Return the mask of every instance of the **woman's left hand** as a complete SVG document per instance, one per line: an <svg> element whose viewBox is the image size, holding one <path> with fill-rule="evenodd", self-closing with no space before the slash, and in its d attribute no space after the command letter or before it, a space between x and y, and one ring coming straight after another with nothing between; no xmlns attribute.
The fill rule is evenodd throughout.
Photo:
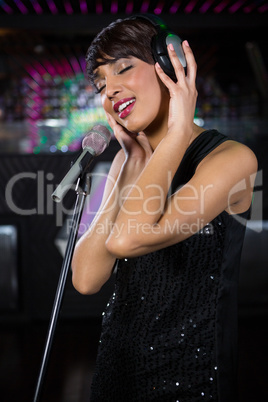
<svg viewBox="0 0 268 402"><path fill-rule="evenodd" d="M186 75L183 67L174 49L173 45L168 45L168 51L170 59L175 71L177 82L174 82L169 76L165 74L161 67L156 62L156 71L159 77L168 89L170 94L170 103L168 127L168 132L176 131L187 128L192 129L195 110L197 97L196 80L196 75L197 67L193 53L187 41L183 41L182 45L187 63L187 75Z"/></svg>

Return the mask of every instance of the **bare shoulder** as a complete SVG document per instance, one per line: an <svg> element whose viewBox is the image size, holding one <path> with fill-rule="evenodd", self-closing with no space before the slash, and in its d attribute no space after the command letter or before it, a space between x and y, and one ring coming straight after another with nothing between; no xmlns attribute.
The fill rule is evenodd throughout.
<svg viewBox="0 0 268 402"><path fill-rule="evenodd" d="M210 165L220 165L228 170L237 169L235 170L249 174L257 173L258 163L256 156L252 150L246 145L236 141L228 140L221 144L216 148L204 159L200 165L208 163Z"/></svg>

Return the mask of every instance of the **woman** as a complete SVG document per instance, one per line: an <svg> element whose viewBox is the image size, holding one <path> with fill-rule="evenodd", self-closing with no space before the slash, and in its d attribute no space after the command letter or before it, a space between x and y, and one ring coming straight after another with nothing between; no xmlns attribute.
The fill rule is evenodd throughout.
<svg viewBox="0 0 268 402"><path fill-rule="evenodd" d="M152 58L151 39L156 33L155 26L148 21L137 18L115 22L101 32L92 43L87 53L87 71L101 97L103 107L114 133L122 148L115 157L110 170L100 208L91 226L76 246L73 261L73 284L80 293L89 294L97 292L117 268L115 289L103 317L103 326L92 390L91 401L178 401L183 402L236 400L236 316L238 268L245 228L245 222L251 205L252 187L257 167L256 158L250 149L213 130L204 130L193 123L197 94L195 85L197 68L193 54L186 40L182 44L187 64L187 76L172 46L168 45L168 53L177 78L173 81Z"/></svg>

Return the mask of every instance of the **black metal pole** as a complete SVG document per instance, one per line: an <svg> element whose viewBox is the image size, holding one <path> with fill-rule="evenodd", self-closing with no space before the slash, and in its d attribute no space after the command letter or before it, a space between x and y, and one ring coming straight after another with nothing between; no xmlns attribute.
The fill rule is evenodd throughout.
<svg viewBox="0 0 268 402"><path fill-rule="evenodd" d="M91 181L89 172L84 175L85 176L79 178L76 187L77 196L72 218L71 230L68 239L67 245L59 279L50 320L43 356L40 370L34 396L33 402L38 402L40 399L44 379L52 345L55 331L59 314L62 304L66 281L71 263L79 226L85 202L85 197L89 194L90 190Z"/></svg>

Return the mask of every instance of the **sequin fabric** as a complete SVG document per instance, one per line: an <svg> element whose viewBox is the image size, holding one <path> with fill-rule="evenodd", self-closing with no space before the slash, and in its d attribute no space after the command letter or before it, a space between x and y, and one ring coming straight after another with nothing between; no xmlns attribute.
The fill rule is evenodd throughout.
<svg viewBox="0 0 268 402"><path fill-rule="evenodd" d="M238 221L223 212L199 232L188 239L173 246L136 258L118 260L114 292L103 315L103 324L94 378L92 385L91 402L144 402L151 401L166 402L235 401L235 387L233 378L235 374L234 362L236 350L236 323L235 309L239 259L244 230ZM241 240L237 251L232 251L232 232Z"/></svg>

